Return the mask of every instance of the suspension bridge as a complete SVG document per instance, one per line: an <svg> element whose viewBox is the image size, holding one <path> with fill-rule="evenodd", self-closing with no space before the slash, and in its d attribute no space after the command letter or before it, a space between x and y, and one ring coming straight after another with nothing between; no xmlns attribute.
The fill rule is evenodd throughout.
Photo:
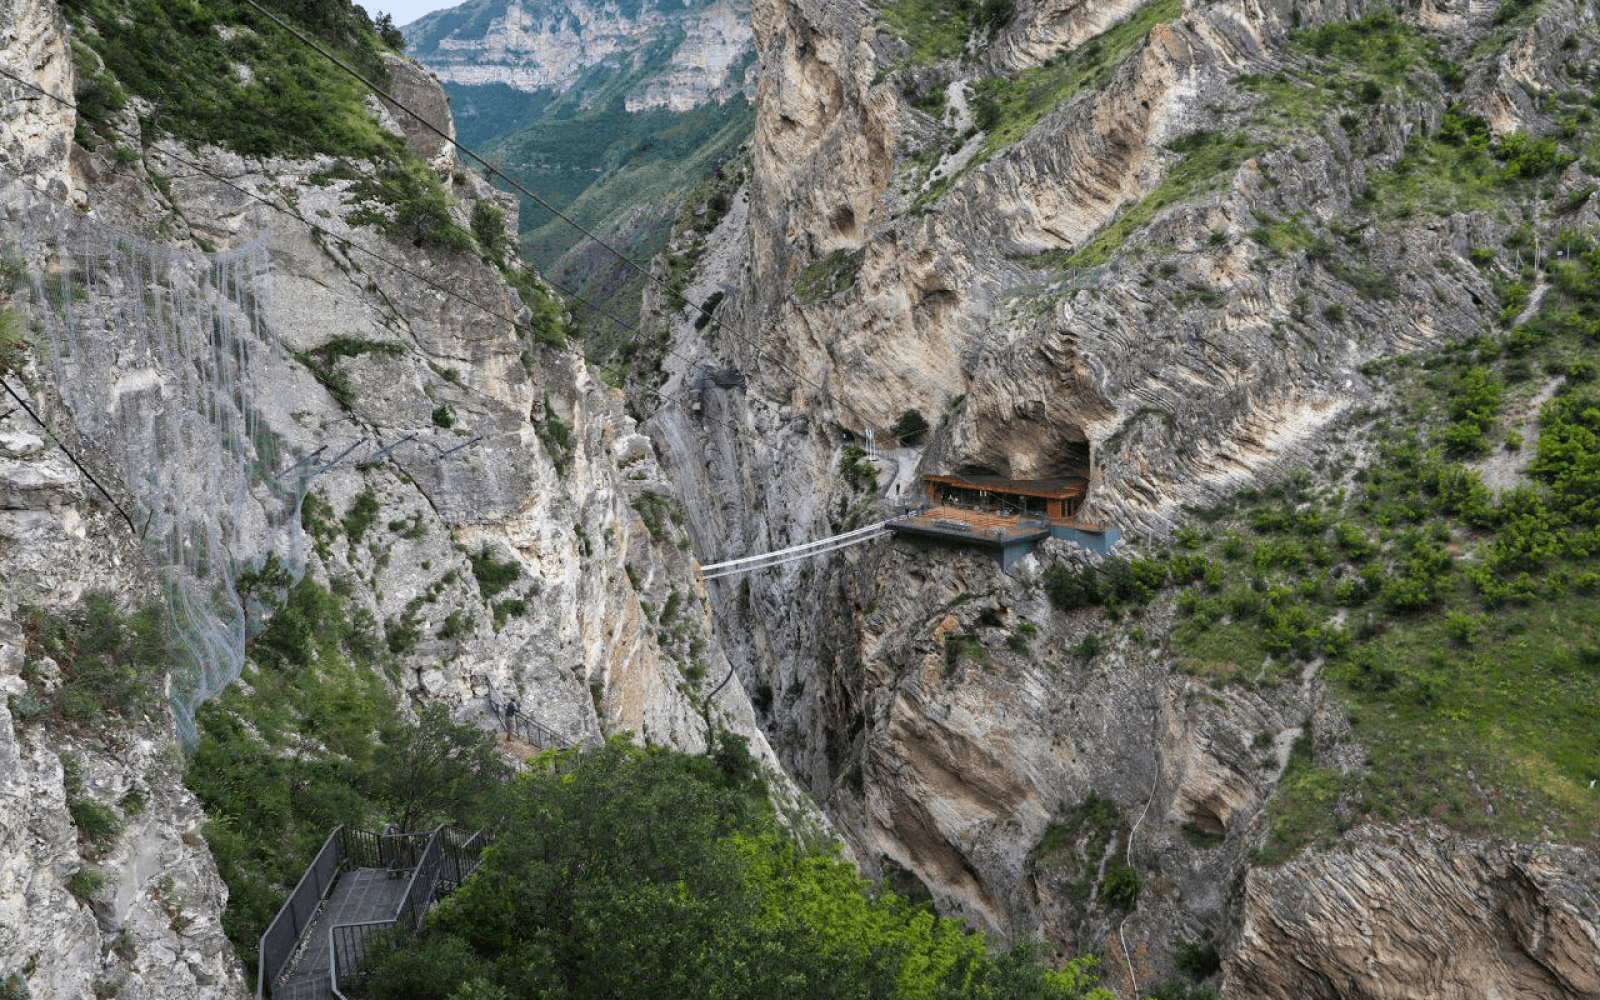
<svg viewBox="0 0 1600 1000"><path fill-rule="evenodd" d="M775 551L712 564L703 564L701 568L705 580L709 581L774 567L870 542L890 532L894 524L912 516L912 513L904 513L870 525Z"/></svg>

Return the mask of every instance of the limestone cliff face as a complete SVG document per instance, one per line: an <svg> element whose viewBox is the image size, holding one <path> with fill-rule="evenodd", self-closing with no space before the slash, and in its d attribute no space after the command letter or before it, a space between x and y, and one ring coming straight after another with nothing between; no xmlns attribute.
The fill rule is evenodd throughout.
<svg viewBox="0 0 1600 1000"><path fill-rule="evenodd" d="M132 162L73 144L74 115L7 82L0 120L0 215L6 254L30 277L73 279L76 258L58 234L90 233L124 250L178 261L204 275L213 258L264 239L271 272L250 293L280 375L271 385L241 383L264 435L314 469L306 489L338 519L365 495L379 508L360 543L338 530L305 550L305 571L325 582L336 580L387 631L406 664L399 696L444 702L460 718L494 725L494 710L515 695L525 715L579 743L621 732L691 750L705 747L707 717L751 736L753 753L778 771L749 704L715 637L669 487L617 391L596 380L575 353L518 336L528 309L494 269L473 255L392 241L371 225L350 223L356 179L310 181L333 161L250 160L216 149L191 150L158 138ZM242 969L218 925L226 895L200 833L205 818L181 782L182 759L170 717L68 733L0 707L0 975L21 974L37 998L81 998L112 982L128 997L234 997L243 989ZM68 443L126 505L125 464L113 445L78 434L142 392L176 394L185 372L128 369L115 397L85 406L58 378L88 363L82 353L55 365L48 333L61 325L18 301L38 343L26 368L6 381L29 395L49 434L7 401L0 412L0 690L26 704L48 670L24 664L19 605L61 611L89 590L106 590L125 606L157 595L155 567L121 518L51 442ZM72 95L75 79L61 19L49 0L7 0L0 8L0 57L53 93ZM134 359L131 329L108 320L124 297L160 293L101 277L79 285L72 313L100 357ZM372 110L443 176L464 226L473 201L505 198L463 172L440 140L373 101ZM66 807L70 793L127 814L124 832L95 855L80 846ZM267 491L258 483L227 518L245 528L241 560L257 559L284 539L265 533ZM450 126L439 87L411 63L392 61L396 92ZM469 557L483 555L516 568L516 582L498 595L479 588ZM106 884L81 901L66 890L73 873L89 866L108 873ZM368 345L353 353L317 354L333 341ZM137 814L121 805L132 788L144 804ZM138 130L133 107L114 125ZM327 360L318 374L293 356ZM343 386L343 405L324 385ZM653 610L673 606L672 623Z"/></svg>
<svg viewBox="0 0 1600 1000"><path fill-rule="evenodd" d="M444 82L467 85L503 84L522 91L570 91L583 80L597 90L596 81L628 80L625 107L630 113L658 107L683 112L709 101L726 99L745 91L744 73L752 46L747 3L736 0L674 4L647 2L552 5L518 0L473 0L429 15L403 28L410 52Z"/></svg>
<svg viewBox="0 0 1600 1000"><path fill-rule="evenodd" d="M1592 52L1588 8L1555 4L1514 34L1504 57L1472 66L1463 85L1421 85L1422 98L1328 117L1287 144L1271 132L1261 96L1238 79L1298 65L1290 30L1369 14L1366 4L1190 3L1150 29L1105 81L1051 107L1015 141L983 153L984 133L968 133L976 79L1091 56L1086 41L1145 5L1027 3L963 59L906 71L910 53L868 8L794 0L757 1L751 11L762 68L750 183L706 243L685 294L694 303L723 292L714 325L654 304L675 332L665 392L693 405L661 408L649 421L701 552L725 559L818 538L869 519L919 472L982 471L1021 478L1088 472L1091 510L1138 539L1165 535L1188 505L1202 505L1291 464L1334 461L1339 416L1373 401L1363 365L1479 330L1496 294L1467 251L1501 243L1511 223L1482 211L1350 229L1341 249L1389 290L1376 295L1302 250L1276 256L1249 234L1269 218L1337 220L1461 92L1501 130L1548 128L1527 94L1562 87L1558 52ZM1359 767L1348 724L1311 669L1297 682L1250 690L1199 685L1153 643L1125 639L1097 653L1098 612L1053 612L1039 581L1042 569L1087 557L1057 542L1005 574L983 555L889 542L710 586L719 628L781 757L842 828L861 860L1004 935L1040 932L1064 953L1095 950L1119 991L1172 977L1177 942L1215 940L1226 954L1226 996L1447 996L1476 982L1478 995L1588 997L1597 939L1588 897L1594 852L1462 841L1434 827L1364 832L1332 853L1311 852L1282 870L1254 869L1250 855L1296 739L1309 735L1328 766ZM876 492L842 470L841 444L874 429L880 442L908 408L936 426L927 444L882 452ZM1450 33L1457 53L1487 31L1492 12L1475 5L1424 5L1401 15ZM1445 973L1423 956L1452 937L1450 923L1478 922L1471 971ZM1184 175L1181 148L1222 137L1242 143L1218 174ZM1107 867L1128 861L1147 878L1131 913L1101 895ZM1106 255L1094 240L1155 196ZM945 92L945 118L931 119L907 95ZM701 377L730 364L747 377L734 389ZM1515 858L1555 858L1524 878ZM1594 209L1579 198L1573 225L1593 225ZM1156 611L1142 629L1156 636L1171 609Z"/></svg>
<svg viewBox="0 0 1600 1000"><path fill-rule="evenodd" d="M205 819L185 787L169 717L56 739L12 712L12 704L30 705L19 605L61 608L95 588L127 598L149 592L139 552L114 512L91 496L92 488L8 396L0 420L0 667L0 847L0 983L18 975L36 997L84 997L110 986L141 996L233 997L243 989L243 976L219 923L226 891L197 832ZM84 178L70 163L72 113L42 101L8 100L0 137L7 192L21 175L53 200L82 205L88 197ZM0 57L53 93L72 93L72 61L52 5L10 0L0 7ZM113 846L95 853L82 844L69 814L69 786L73 797L113 808L133 793L142 804ZM72 892L75 874L92 867L109 875L93 895ZM51 683L48 665L35 664L35 683ZM21 91L7 81L6 96L20 99ZM82 448L68 425L61 435Z"/></svg>
<svg viewBox="0 0 1600 1000"><path fill-rule="evenodd" d="M27 983L33 997L85 997L112 986L133 997L237 997L244 986L241 968L220 926L227 893L199 833L205 817L182 781L182 763L170 717L55 734L24 717L45 686L59 682L50 662L25 663L20 604L54 610L69 606L89 590L109 592L126 601L150 597L152 583L141 570L142 558L117 515L92 495L93 489L22 413L8 404L0 428L0 566L6 582L0 592L0 754L0 983L13 974ZM68 806L86 801L129 813L114 844L98 850L82 842ZM100 873L105 883L86 894L74 878L82 872Z"/></svg>
<svg viewBox="0 0 1600 1000"><path fill-rule="evenodd" d="M1245 887L1243 927L1225 991L1230 995L1310 998L1402 996L1457 997L1600 997L1600 875L1593 852L1564 848L1454 840L1424 827L1360 830L1346 847L1296 860L1280 869L1251 872ZM1296 967L1315 969L1321 974L1313 979L1295 971ZM1370 901L1384 900L1380 915Z"/></svg>

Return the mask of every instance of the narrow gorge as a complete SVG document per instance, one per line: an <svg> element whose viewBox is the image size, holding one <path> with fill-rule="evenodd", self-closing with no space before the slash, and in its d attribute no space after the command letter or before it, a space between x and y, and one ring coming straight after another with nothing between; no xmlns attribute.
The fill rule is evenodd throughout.
<svg viewBox="0 0 1600 1000"><path fill-rule="evenodd" d="M408 726L432 713L499 735L510 702L557 745L596 748L611 736L694 754L746 746L782 827L800 844L829 840L873 883L1066 967L1051 996L1093 997L1080 957L1114 996L1186 1000L1600 998L1600 510L1600 241L1600 28L1591 2L913 0L685 5L686 28L648 4L579 6L562 17L476 0L406 27L419 63L369 44L373 25L345 3L0 0L0 441L0 997L235 997L255 991L253 942L333 824L366 822L356 790ZM528 261L530 210L449 142L458 128L445 85L588 89L633 114L753 97L753 132L715 129L643 289L640 313L600 336ZM1121 531L1109 556L1053 536L1004 568L985 549L896 536L752 572L706 575L701 567L840 535L919 503L927 475L1010 483L1083 479L1082 523ZM299 46L276 11L386 84L384 100ZM540 772L539 748L504 739L507 765ZM887 995L944 996L902 977Z"/></svg>

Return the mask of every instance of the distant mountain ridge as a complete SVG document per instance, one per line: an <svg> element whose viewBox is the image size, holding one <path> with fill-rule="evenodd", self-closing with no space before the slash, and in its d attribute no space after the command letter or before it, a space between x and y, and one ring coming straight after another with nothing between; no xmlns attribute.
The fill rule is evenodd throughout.
<svg viewBox="0 0 1600 1000"><path fill-rule="evenodd" d="M558 3L547 0L471 0L458 6L430 14L402 28L409 54L431 70L445 85L502 85L529 93L575 94L584 109L620 100L624 109L632 113L659 108L682 112L710 102L750 95L746 77L754 55L748 0L690 0L686 3L645 0Z"/></svg>
<svg viewBox="0 0 1600 1000"><path fill-rule="evenodd" d="M410 55L437 76L450 98L459 139L556 208L637 262L662 250L679 204L722 164L735 157L753 128L755 50L749 18L750 0L573 0L470 0L456 7L436 12L402 28ZM636 314L642 280L636 270L580 237L569 224L536 205L524 204L520 222L523 253L553 280L619 318ZM579 309L574 318L589 340L616 336L616 324L602 313Z"/></svg>

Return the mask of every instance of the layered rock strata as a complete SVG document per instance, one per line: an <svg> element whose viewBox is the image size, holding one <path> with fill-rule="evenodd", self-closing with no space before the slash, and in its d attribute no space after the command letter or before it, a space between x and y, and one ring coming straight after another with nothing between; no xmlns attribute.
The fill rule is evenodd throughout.
<svg viewBox="0 0 1600 1000"><path fill-rule="evenodd" d="M753 6L762 71L751 182L711 240L685 294L694 303L723 292L714 323L654 304L675 326L666 390L699 407L665 407L649 421L702 552L725 558L796 544L867 522L922 472L978 472L1030 479L1088 468L1091 515L1121 525L1134 543L1163 536L1195 506L1299 464L1350 462L1340 418L1378 401L1362 369L1371 361L1451 342L1482 328L1496 293L1468 251L1501 243L1514 223L1485 212L1347 228L1340 249L1377 283L1364 286L1305 250L1277 254L1251 233L1273 218L1335 224L1456 98L1486 109L1495 130L1548 129L1528 95L1570 86L1563 74L1594 51L1591 11L1563 4L1514 29L1504 57L1472 63L1458 87L1419 82L1420 99L1336 111L1286 140L1268 99L1240 78L1306 68L1290 32L1372 13L1366 4L1190 4L1155 26L1105 80L1049 109L1015 143L989 150L952 95L981 75L1039 70L1047 60L1093 59L1087 41L1136 7L1019 3L1012 17L963 60L906 70L913 54L866 8L792 0ZM1481 994L1587 997L1595 935L1580 886L1593 852L1553 850L1560 872L1516 898L1508 858L1545 849L1461 841L1434 827L1361 833L1333 853L1310 852L1277 872L1252 866L1264 815L1297 740L1309 737L1320 766L1362 767L1347 723L1311 668L1298 681L1251 690L1198 684L1159 649L1169 608L1102 651L1099 613L1052 611L1039 574L1087 557L1055 541L1006 574L983 555L892 542L711 586L719 627L781 756L845 831L863 863L1006 936L1040 932L1065 955L1091 949L1123 995L1174 976L1178 943L1212 941L1227 953L1226 996L1446 995L1475 977ZM1421 912L1447 901L1482 930L1470 975L1406 956L1440 944ZM1449 33L1450 53L1465 53L1489 28L1490 10L1426 5L1400 15ZM900 413L915 409L935 427L927 442L870 457L875 485L842 445L887 438ZM1547 934L1518 928L1533 899L1551 908L1550 940L1496 959L1497 943ZM1185 150L1224 140L1242 151L1208 176L1184 174ZM1144 880L1131 912L1103 895L1107 871L1127 862ZM1404 883L1370 845L1387 837L1416 865ZM703 374L733 366L747 378L739 389L706 382ZM912 103L937 89L948 97L943 122ZM1594 225L1594 209L1580 198L1573 226ZM1579 190L1583 177L1569 170L1559 190ZM1358 949L1384 945L1359 972Z"/></svg>

